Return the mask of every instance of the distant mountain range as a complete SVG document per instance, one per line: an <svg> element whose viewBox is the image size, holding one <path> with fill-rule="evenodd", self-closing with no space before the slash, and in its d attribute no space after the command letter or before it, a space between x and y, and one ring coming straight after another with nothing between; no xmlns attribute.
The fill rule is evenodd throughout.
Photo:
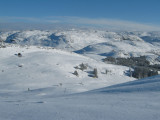
<svg viewBox="0 0 160 120"><path fill-rule="evenodd" d="M22 45L29 45L51 47L75 52L79 54L83 54L87 56L89 56L93 58L98 58L94 56L99 56L100 59L108 56L121 57L129 57L133 56L134 57L143 55L148 56L148 59L152 62L159 62L158 60L160 53L160 32L142 32L136 31L132 32L128 31L108 31L104 30L86 29L68 29L60 30L62 29L58 29L54 30L32 30L14 31L0 32L0 39L4 41L6 43L12 43Z"/></svg>

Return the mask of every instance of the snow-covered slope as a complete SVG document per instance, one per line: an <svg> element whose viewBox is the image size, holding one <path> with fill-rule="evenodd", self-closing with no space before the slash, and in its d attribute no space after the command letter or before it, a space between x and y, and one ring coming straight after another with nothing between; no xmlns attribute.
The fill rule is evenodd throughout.
<svg viewBox="0 0 160 120"><path fill-rule="evenodd" d="M159 110L160 112L160 106L159 102L160 96L160 76L149 78L144 79L113 86L78 94L73 94L67 95L66 93L60 97L56 95L56 92L60 93L60 91L57 91L54 86L48 88L38 89L27 91L0 91L0 119L4 120L8 120L12 119L21 120L21 119L26 120L30 119L31 120L45 120L43 119L51 120L55 119L60 120L69 120L73 119L80 120L107 120L105 119L114 120L125 120L123 119L132 120L154 120L159 119L160 115ZM0 88L4 89L1 85Z"/></svg>
<svg viewBox="0 0 160 120"><path fill-rule="evenodd" d="M24 47L15 45L11 45L4 48L0 48L0 67L1 65L0 72L0 82L1 86L1 91L25 91L29 89L36 89L49 87L53 87L58 90L59 88L63 91L71 93L78 92L87 91L93 89L111 85L118 83L126 82L127 81L134 80L134 78L128 77L126 73L130 69L127 67L125 67L108 64L86 57L77 54L72 52L67 52L51 48L29 47ZM87 64L88 68L84 71L74 68L82 63ZM98 78L92 78L92 72L95 67L98 71ZM74 71L78 72L79 76L73 75ZM22 57L18 57L18 53L22 53ZM109 74L105 74L106 70L111 71L107 73Z"/></svg>
<svg viewBox="0 0 160 120"><path fill-rule="evenodd" d="M101 89L91 91L91 92L96 93L100 92L101 93L124 93L122 92L127 93L143 92L159 92L160 90L160 76L153 76L155 77L151 77L143 79L130 82L120 84L116 85L115 85Z"/></svg>

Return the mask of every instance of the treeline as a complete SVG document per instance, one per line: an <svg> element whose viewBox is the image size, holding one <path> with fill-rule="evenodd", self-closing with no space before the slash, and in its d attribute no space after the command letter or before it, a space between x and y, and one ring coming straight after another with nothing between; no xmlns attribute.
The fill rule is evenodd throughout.
<svg viewBox="0 0 160 120"><path fill-rule="evenodd" d="M160 71L160 64L150 65L150 63L146 58L146 56L135 57L125 58L115 58L110 56L102 60L105 62L109 62L113 64L126 66L130 67L134 69L133 73L131 73L133 77L138 78L138 79L152 76L157 75L158 75L158 71Z"/></svg>

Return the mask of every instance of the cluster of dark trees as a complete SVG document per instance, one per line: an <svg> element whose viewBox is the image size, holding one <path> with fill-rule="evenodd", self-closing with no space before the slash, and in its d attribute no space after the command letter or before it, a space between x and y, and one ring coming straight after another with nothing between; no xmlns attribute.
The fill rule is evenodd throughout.
<svg viewBox="0 0 160 120"><path fill-rule="evenodd" d="M93 72L93 76L94 78L98 78L98 73L97 68L94 68Z"/></svg>
<svg viewBox="0 0 160 120"><path fill-rule="evenodd" d="M157 70L146 67L136 67L135 66L134 71L132 75L133 77L138 78L138 79L152 76L157 75L158 75L158 71Z"/></svg>
<svg viewBox="0 0 160 120"><path fill-rule="evenodd" d="M98 72L97 68L94 68L93 71L89 72L89 76L91 77L98 78ZM85 64L81 63L80 65L75 67L75 69L79 69L83 71L87 69L88 68L88 64ZM77 70L76 70L72 73L78 77L79 75Z"/></svg>
<svg viewBox="0 0 160 120"><path fill-rule="evenodd" d="M124 58L115 58L110 56L102 60L105 62L107 61L113 63L114 64L128 66L149 66L150 65L149 61L147 61L145 56L136 57Z"/></svg>
<svg viewBox="0 0 160 120"><path fill-rule="evenodd" d="M81 65L75 67L75 69L79 69L83 71L86 69L87 69L88 65L83 63L79 64Z"/></svg>
<svg viewBox="0 0 160 120"><path fill-rule="evenodd" d="M109 62L113 64L121 65L130 67L134 69L133 73L131 73L133 77L138 78L138 79L152 76L157 75L158 75L158 71L160 71L160 66L159 64L151 65L150 64L150 63L146 58L145 56L136 57L124 58L116 58L109 56L111 57L108 57L102 60L105 62Z"/></svg>

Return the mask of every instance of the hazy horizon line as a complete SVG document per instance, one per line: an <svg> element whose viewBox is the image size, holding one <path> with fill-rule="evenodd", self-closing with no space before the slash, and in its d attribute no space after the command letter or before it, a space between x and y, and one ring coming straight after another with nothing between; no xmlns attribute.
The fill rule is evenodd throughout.
<svg viewBox="0 0 160 120"><path fill-rule="evenodd" d="M0 28L3 29L13 29L13 27L15 27L21 29L30 28L32 27L33 29L39 26L39 28L44 27L45 24L47 29L53 27L53 25L68 25L78 27L78 26L99 28L103 28L117 30L122 30L141 31L160 31L160 27L159 25L155 25L143 23L134 22L130 21L113 19L99 18L90 18L82 17L64 16L52 16L48 17L39 18L33 17L0 17ZM34 26L28 26L32 24ZM50 27L48 26L51 25Z"/></svg>

